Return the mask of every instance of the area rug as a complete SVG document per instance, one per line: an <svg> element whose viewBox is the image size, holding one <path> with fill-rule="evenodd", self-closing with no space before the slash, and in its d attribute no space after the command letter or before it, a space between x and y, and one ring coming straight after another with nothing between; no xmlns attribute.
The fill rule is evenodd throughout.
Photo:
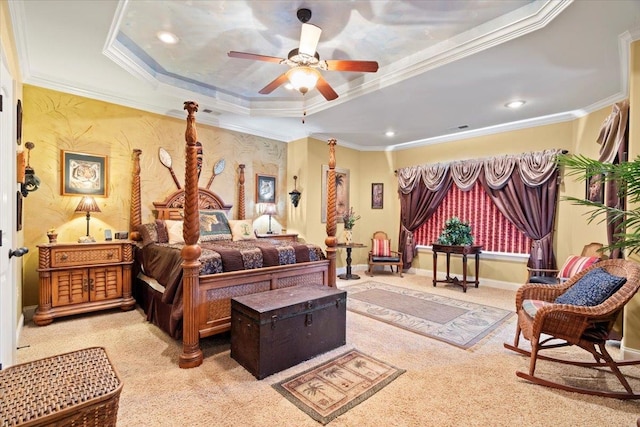
<svg viewBox="0 0 640 427"><path fill-rule="evenodd" d="M415 290L374 282L364 283L345 287L348 296L347 309L352 311L428 337L442 341L464 349L470 348L512 316L514 312L507 310L459 300Z"/></svg>
<svg viewBox="0 0 640 427"><path fill-rule="evenodd" d="M366 355L354 349L325 363L289 378L272 386L291 402L314 419L324 425L364 401L390 383L405 371L392 366L374 358Z"/></svg>

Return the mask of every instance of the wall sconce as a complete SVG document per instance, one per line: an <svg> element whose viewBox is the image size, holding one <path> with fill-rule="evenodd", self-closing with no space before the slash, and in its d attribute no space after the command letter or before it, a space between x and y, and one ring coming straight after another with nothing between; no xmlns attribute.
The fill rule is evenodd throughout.
<svg viewBox="0 0 640 427"><path fill-rule="evenodd" d="M94 198L90 196L84 196L81 200L77 207L75 211L77 213L86 212L87 227L86 230L86 236L82 237L78 240L78 243L88 243L95 242L95 239L89 235L89 231L90 215L91 212L101 212Z"/></svg>
<svg viewBox="0 0 640 427"><path fill-rule="evenodd" d="M35 175L35 171L30 165L30 152L36 145L32 142L26 142L24 147L28 150L27 153L27 165L25 166L25 170L24 183L21 187L21 192L23 197L27 197L28 193L34 191L38 189L41 182L39 178Z"/></svg>
<svg viewBox="0 0 640 427"><path fill-rule="evenodd" d="M294 207L297 207L299 203L301 197L301 193L297 190L297 179L298 177L294 175L294 190L288 193L290 195L291 201Z"/></svg>

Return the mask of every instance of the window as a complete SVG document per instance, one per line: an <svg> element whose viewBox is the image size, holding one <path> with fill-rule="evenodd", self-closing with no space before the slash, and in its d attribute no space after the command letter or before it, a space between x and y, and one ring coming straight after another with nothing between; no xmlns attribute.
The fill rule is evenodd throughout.
<svg viewBox="0 0 640 427"><path fill-rule="evenodd" d="M531 241L502 215L478 182L469 191L463 192L454 184L432 217L414 232L414 238L417 245L430 246L439 236L446 220L454 216L464 220L468 220L472 227L472 234L474 238L474 244L482 245L484 251L518 254L529 254Z"/></svg>

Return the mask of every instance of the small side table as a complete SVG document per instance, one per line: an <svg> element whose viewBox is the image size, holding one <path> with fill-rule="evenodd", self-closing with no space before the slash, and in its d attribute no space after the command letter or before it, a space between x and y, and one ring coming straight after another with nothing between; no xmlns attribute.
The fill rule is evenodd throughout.
<svg viewBox="0 0 640 427"><path fill-rule="evenodd" d="M362 248L366 245L359 243L353 243L349 244L345 243L338 243L336 247L342 248L346 248L347 257L346 258L346 274L338 275L338 278L345 280L355 280L360 279L360 276L352 274L351 261L352 261L351 254L353 248Z"/></svg>
<svg viewBox="0 0 640 427"><path fill-rule="evenodd" d="M452 283L460 286L463 288L463 292L467 292L467 254L475 255L475 279L473 283L477 289L479 282L479 256L482 251L482 245L472 245L462 246L446 245L432 244L433 258L433 286L440 282L445 283ZM457 277L450 277L450 254L455 254L462 255L463 267L463 278L461 282ZM444 252L446 255L446 276L445 280L437 280L437 252Z"/></svg>

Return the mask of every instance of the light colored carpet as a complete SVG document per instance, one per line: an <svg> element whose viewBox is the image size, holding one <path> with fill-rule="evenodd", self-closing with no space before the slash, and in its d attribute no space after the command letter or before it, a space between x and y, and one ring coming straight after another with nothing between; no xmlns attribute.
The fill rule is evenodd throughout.
<svg viewBox="0 0 640 427"><path fill-rule="evenodd" d="M349 299L347 309L431 338L440 340L465 349L471 347L495 329L515 313L511 311L416 290L371 281L360 284L346 287Z"/></svg>
<svg viewBox="0 0 640 427"><path fill-rule="evenodd" d="M273 385L274 388L297 407L324 425L359 404L379 391L405 371L394 367L384 362L366 355L354 349L329 361Z"/></svg>
<svg viewBox="0 0 640 427"><path fill-rule="evenodd" d="M119 426L261 426L318 427L318 423L293 405L273 388L273 384L355 348L364 353L407 371L379 392L331 422L329 426L545 426L602 426L633 427L640 414L640 403L580 395L534 385L515 376L515 370L527 370L529 359L502 348L502 342L513 342L516 317L512 317L472 351L461 349L347 310L347 344L332 351L259 381L230 357L229 334L203 340L204 364L197 368L184 370L177 367L181 345L145 320L143 313L138 310L126 312L115 310L65 319L56 319L51 325L39 327L30 322L23 328L19 343L18 360L24 362L91 346L104 346L124 382L118 416ZM403 278L380 273L375 276L376 281L509 310L514 310L514 292L483 286L471 288L464 294L458 285L432 287L431 277L406 274ZM358 281L337 281L340 289L372 279L364 277ZM539 367L541 373L552 370L549 363L541 360ZM636 366L630 373L640 377ZM609 348L613 355L619 354L615 348Z"/></svg>

